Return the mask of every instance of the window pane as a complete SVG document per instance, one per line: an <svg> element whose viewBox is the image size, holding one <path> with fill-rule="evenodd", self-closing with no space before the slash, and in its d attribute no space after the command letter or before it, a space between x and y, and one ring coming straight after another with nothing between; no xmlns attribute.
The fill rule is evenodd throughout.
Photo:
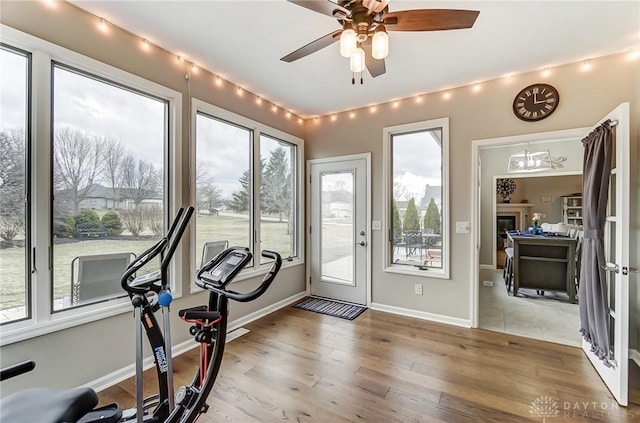
<svg viewBox="0 0 640 423"><path fill-rule="evenodd" d="M417 265L442 268L442 241L441 237L442 207L442 150L441 146L442 132L436 129L393 135L391 141L393 188L392 218L393 238L392 259L394 263L412 266Z"/></svg>
<svg viewBox="0 0 640 423"><path fill-rule="evenodd" d="M165 226L166 166L165 152L167 144L167 102L136 92L79 72L56 65L53 69L53 311L89 304L126 294L119 286L120 277L131 256L125 253L141 253L163 235Z"/></svg>
<svg viewBox="0 0 640 423"><path fill-rule="evenodd" d="M270 250L278 252L283 258L297 256L295 241L296 237L296 215L295 211L296 197L295 177L296 167L296 146L292 144L261 134L260 141L261 179L260 233L261 241L261 250ZM261 257L261 262L267 262L268 259Z"/></svg>
<svg viewBox="0 0 640 423"><path fill-rule="evenodd" d="M198 113L196 119L196 201L197 205L196 224L196 262L199 267L205 257L210 258L226 246L251 247L251 209L252 187L251 156L252 130L202 114ZM203 250L206 243L211 252L207 253ZM203 256L198 255L203 251Z"/></svg>
<svg viewBox="0 0 640 423"><path fill-rule="evenodd" d="M27 272L29 243L27 235L29 231L29 221L25 202L27 181L27 172L26 159L28 128L28 91L29 58L23 54L0 47L0 93L0 162L0 267L2 276L0 282L0 323L22 319L29 316L28 299L29 273Z"/></svg>
<svg viewBox="0 0 640 423"><path fill-rule="evenodd" d="M354 279L355 234L354 230L355 224L354 210L355 198L354 188L355 175L353 170L339 173L323 173L320 180L321 192L321 243L321 275L322 280L340 284L355 286Z"/></svg>

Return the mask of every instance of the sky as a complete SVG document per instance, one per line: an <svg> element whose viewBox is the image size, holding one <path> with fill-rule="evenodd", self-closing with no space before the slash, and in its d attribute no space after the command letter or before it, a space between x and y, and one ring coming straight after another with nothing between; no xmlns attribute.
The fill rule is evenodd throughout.
<svg viewBox="0 0 640 423"><path fill-rule="evenodd" d="M406 200L413 196L418 203L422 197L426 185L442 186L441 174L442 152L440 144L434 136L432 131L422 131L422 132L394 135L392 143L393 165L393 182L405 187L407 195L395 199Z"/></svg>

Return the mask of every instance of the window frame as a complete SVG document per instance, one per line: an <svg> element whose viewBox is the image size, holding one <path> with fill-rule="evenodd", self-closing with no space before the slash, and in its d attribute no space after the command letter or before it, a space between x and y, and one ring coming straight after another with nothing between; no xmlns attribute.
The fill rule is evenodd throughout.
<svg viewBox="0 0 640 423"><path fill-rule="evenodd" d="M296 232L294 241L297 255L289 260L283 259L282 269L304 264L305 253L303 239L304 224L302 216L303 194L302 188L304 175L300 164L304 157L304 141L297 137L254 120L221 108L199 99L192 97L191 106L191 150L190 165L192 170L196 168L197 149L196 136L196 117L200 113L230 124L249 129L253 131L251 143L250 159L252 167L250 224L252 232L251 237L253 241L249 247L254 257L253 264L242 270L235 279L234 283L265 274L271 266L270 262L260 264L260 253L257 249L260 244L260 210L255 207L260 204L260 187L260 172L255 170L260 168L260 140L262 133L270 138L287 142L296 145L295 185L294 189L296 194L295 205L295 228ZM199 251L196 247L196 240L193 236L190 243L191 255L191 268L195 275L200 263ZM190 179L190 186L194 188L190 192L190 202L195 205L196 197L196 189L195 172L191 172ZM203 291L192 282L191 287L191 293ZM191 231L196 232L195 219L191 224Z"/></svg>
<svg viewBox="0 0 640 423"><path fill-rule="evenodd" d="M383 128L383 220L383 233L386 234L383 251L384 258L383 267L384 272L431 278L450 279L450 251L452 241L450 235L449 156L449 118L445 117ZM437 129L442 130L442 209L441 213L442 249L442 268L423 268L413 267L393 263L392 259L393 249L393 229L392 202L393 198L392 139L394 135L427 131Z"/></svg>
<svg viewBox="0 0 640 423"><path fill-rule="evenodd" d="M30 284L31 318L4 324L0 333L0 346L6 345L124 313L130 311L130 300L125 298L52 312L52 277L50 265L52 250L51 238L52 206L52 116L53 64L57 63L89 74L118 85L167 101L166 124L168 128L165 147L167 151L165 183L165 221L169 220L182 204L182 189L181 185L182 165L181 141L182 135L182 94L177 91L13 28L0 23L0 41L10 47L28 52L32 55L30 106L31 148L28 162L32 173L29 187L31 227L30 239L31 245L32 270ZM170 269L174 297L180 297L182 293L181 277L182 273L181 246Z"/></svg>
<svg viewBox="0 0 640 423"><path fill-rule="evenodd" d="M24 182L25 186L25 212L24 217L25 245L24 249L25 255L25 316L17 319L0 323L0 328L5 328L9 325L29 320L33 317L33 299L32 274L35 270L33 244L31 234L33 225L32 222L32 196L29 188L32 186L32 166L31 162L32 152L32 134L33 100L32 102L33 88L32 76L33 74L33 54L29 51L6 43L0 40L0 44L4 50L24 56L26 60L26 78L27 82L26 91L25 130L25 144L24 154L25 178Z"/></svg>

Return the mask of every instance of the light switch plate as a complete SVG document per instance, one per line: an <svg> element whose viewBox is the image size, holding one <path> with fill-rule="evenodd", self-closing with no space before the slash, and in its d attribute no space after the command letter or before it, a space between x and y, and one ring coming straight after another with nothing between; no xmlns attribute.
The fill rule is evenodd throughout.
<svg viewBox="0 0 640 423"><path fill-rule="evenodd" d="M469 222L468 222L462 221L464 222L456 222L456 233L469 233L470 231L470 226Z"/></svg>
<svg viewBox="0 0 640 423"><path fill-rule="evenodd" d="M373 220L372 223L372 230L381 230L381 221L377 220Z"/></svg>

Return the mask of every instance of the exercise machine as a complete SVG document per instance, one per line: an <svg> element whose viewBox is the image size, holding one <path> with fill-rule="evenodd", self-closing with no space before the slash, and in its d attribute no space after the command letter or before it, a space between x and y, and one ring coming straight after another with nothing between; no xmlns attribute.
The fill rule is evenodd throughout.
<svg viewBox="0 0 640 423"><path fill-rule="evenodd" d="M228 289L229 284L253 257L248 249L239 247L228 248L203 265L197 274L195 283L201 288L210 290L207 305L180 310L178 314L185 321L191 324L190 333L200 345L200 361L190 385L179 387L174 394L170 334L169 307L172 301L168 280L168 267L194 210L191 206L182 219L183 209L179 211L171 226L167 235L133 261L127 268L121 280L122 286L129 294L133 306L136 331L136 407L123 411L116 403L95 409L98 402L97 394L90 387L63 391L40 388L23 391L4 398L0 403L0 422L5 423L37 422L42 423L192 423L209 408L206 401L219 372L225 345L228 317L228 299L244 302L251 301L264 294L274 280L282 264L282 259L278 253L263 250L262 255L273 260L271 267L259 285L252 292L240 293ZM158 383L158 394L143 399L142 370L142 332L144 328L153 354ZM31 370L34 365L32 361L1 371L0 381ZM156 257L160 257L160 269L140 276L135 275ZM163 331L159 326L155 313L162 309Z"/></svg>

